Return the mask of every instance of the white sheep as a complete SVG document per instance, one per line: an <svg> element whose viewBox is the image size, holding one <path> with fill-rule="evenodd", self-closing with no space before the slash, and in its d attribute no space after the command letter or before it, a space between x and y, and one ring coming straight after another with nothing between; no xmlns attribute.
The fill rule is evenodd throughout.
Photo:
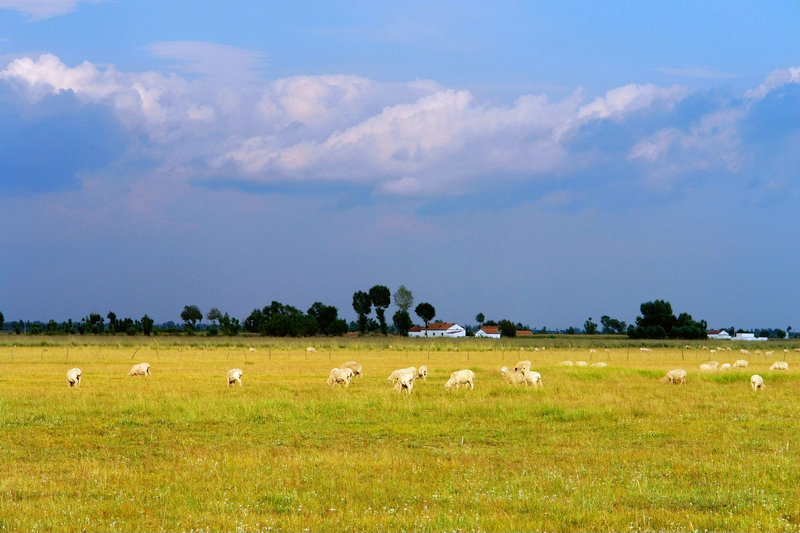
<svg viewBox="0 0 800 533"><path fill-rule="evenodd" d="M305 351L307 354L310 353L316 353L316 349L313 347L310 346L306 348Z"/></svg>
<svg viewBox="0 0 800 533"><path fill-rule="evenodd" d="M468 369L453 372L445 385L445 387L448 391L454 387L458 389L463 385L465 386L469 386L471 390L474 389L474 372Z"/></svg>
<svg viewBox="0 0 800 533"><path fill-rule="evenodd" d="M229 387L237 382L242 387L242 383L241 379L243 374L242 370L238 368L234 368L227 371L226 375Z"/></svg>
<svg viewBox="0 0 800 533"><path fill-rule="evenodd" d="M788 370L789 366L787 362L783 361L776 361L770 366L770 370Z"/></svg>
<svg viewBox="0 0 800 533"><path fill-rule="evenodd" d="M80 368L72 368L66 372L66 375L69 387L79 386L81 381L82 376L82 372Z"/></svg>
<svg viewBox="0 0 800 533"><path fill-rule="evenodd" d="M140 363L133 366L129 372L129 377L136 376L150 376L150 365L147 363Z"/></svg>
<svg viewBox="0 0 800 533"><path fill-rule="evenodd" d="M734 369L735 368L744 368L748 367L748 363L749 364L747 360L743 360L739 359L741 360L736 360L733 364Z"/></svg>
<svg viewBox="0 0 800 533"><path fill-rule="evenodd" d="M530 368L532 364L529 360L522 360L517 363L514 369L515 372L521 372L530 370Z"/></svg>
<svg viewBox="0 0 800 533"><path fill-rule="evenodd" d="M528 383L536 388L542 387L543 385L542 378L540 373L535 371L529 371L525 373L525 381L527 387Z"/></svg>
<svg viewBox="0 0 800 533"><path fill-rule="evenodd" d="M719 363L716 361L708 361L710 362L703 363L699 365L699 367L701 371L710 372L716 372L718 369Z"/></svg>
<svg viewBox="0 0 800 533"><path fill-rule="evenodd" d="M640 352L652 352L652 350L648 348L644 347L641 347L639 348Z"/></svg>
<svg viewBox="0 0 800 533"><path fill-rule="evenodd" d="M750 379L750 384L754 392L765 388L764 381L762 377L757 374L753 374Z"/></svg>
<svg viewBox="0 0 800 533"><path fill-rule="evenodd" d="M396 382L394 388L396 391L401 392L404 390L409 394L411 393L416 375L416 372L412 372L407 369L404 369L399 371L396 377Z"/></svg>
<svg viewBox="0 0 800 533"><path fill-rule="evenodd" d="M352 370L355 376L363 377L362 374L362 365L361 365L355 361L348 361L343 364L341 368L348 368Z"/></svg>
<svg viewBox="0 0 800 533"><path fill-rule="evenodd" d="M659 380L663 383L680 384L686 384L686 371L682 369L674 369L667 372L665 376Z"/></svg>
<svg viewBox="0 0 800 533"><path fill-rule="evenodd" d="M339 384L342 384L346 387L348 387L351 381L352 375L353 375L352 370L348 369L338 368L333 368L330 373L326 383L331 386Z"/></svg>
<svg viewBox="0 0 800 533"><path fill-rule="evenodd" d="M391 384L399 380L399 376L407 372L408 372L415 376L417 375L417 367L407 367L409 368L399 369L394 371L389 375L388 380Z"/></svg>
<svg viewBox="0 0 800 533"><path fill-rule="evenodd" d="M605 362L601 361L599 362L595 362L591 364L592 367L596 367L603 368L607 367L609 365Z"/></svg>
<svg viewBox="0 0 800 533"><path fill-rule="evenodd" d="M428 370L426 365L421 365L419 368L417 373L417 377L421 378L424 380L426 380L428 374Z"/></svg>
<svg viewBox="0 0 800 533"><path fill-rule="evenodd" d="M722 371L727 371L731 369L732 367L730 363L724 363L720 365L719 370Z"/></svg>
<svg viewBox="0 0 800 533"><path fill-rule="evenodd" d="M521 372L517 372L511 371L508 367L504 366L500 369L501 374L507 383L514 385L519 383L523 383L525 380L524 374Z"/></svg>

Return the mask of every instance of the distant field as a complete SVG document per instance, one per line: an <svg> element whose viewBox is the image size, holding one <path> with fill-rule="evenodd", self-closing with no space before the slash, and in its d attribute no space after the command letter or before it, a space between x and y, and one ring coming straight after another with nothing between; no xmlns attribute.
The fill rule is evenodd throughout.
<svg viewBox="0 0 800 533"><path fill-rule="evenodd" d="M489 340L318 339L76 338L2 336L0 346L0 530L75 531L629 531L800 531L800 354L792 344L747 345L747 356L727 343L650 343L651 352L640 352L637 344L616 339L548 338L499 343ZM543 377L543 391L505 385L498 368L528 358ZM431 375L408 396L395 393L385 378L393 369L426 364ZM361 362L366 374L347 389L326 386L329 369L351 359ZM464 368L476 372L475 391L445 391L443 385L452 371ZM741 357L751 360L749 369L700 375L698 364L711 359L729 363ZM670 368L685 368L689 374L686 386L661 385L659 378ZM563 360L608 360L608 368L567 368L556 365ZM81 388L68 389L64 372L75 365L84 370ZM243 387L228 387L223 374L232 366L244 369ZM128 378L129 367L144 360L152 364L151 378ZM767 389L754 394L747 384L752 373L763 375ZM788 360L791 370L777 374L767 369L774 360ZM720 344L734 350L711 353Z"/></svg>

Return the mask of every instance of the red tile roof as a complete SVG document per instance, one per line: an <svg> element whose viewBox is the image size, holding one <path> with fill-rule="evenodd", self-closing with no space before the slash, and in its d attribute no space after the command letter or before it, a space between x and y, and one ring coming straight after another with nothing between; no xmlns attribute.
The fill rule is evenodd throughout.
<svg viewBox="0 0 800 533"><path fill-rule="evenodd" d="M500 334L500 331L498 326L484 326L478 331L482 331L486 334Z"/></svg>
<svg viewBox="0 0 800 533"><path fill-rule="evenodd" d="M516 335L517 337L526 336L533 336L533 333L529 330L516 330Z"/></svg>

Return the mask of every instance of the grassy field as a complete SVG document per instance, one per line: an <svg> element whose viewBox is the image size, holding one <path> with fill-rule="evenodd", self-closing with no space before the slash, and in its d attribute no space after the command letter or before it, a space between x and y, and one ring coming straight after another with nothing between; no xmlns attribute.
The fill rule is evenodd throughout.
<svg viewBox="0 0 800 533"><path fill-rule="evenodd" d="M748 370L700 375L698 364L709 359L731 362L743 356L737 351L712 353L699 345L652 345L652 353L609 340L590 354L588 341L534 340L521 352L517 344L465 339L458 342L317 340L312 341L169 339L101 339L85 345L85 339L0 339L0 531L694 531L800 531L800 353L769 345L774 354L757 354L751 345ZM543 377L543 390L505 385L498 368L528 358ZM395 393L385 379L393 369L424 364L429 368L429 379L417 383L411 396ZM365 374L347 389L324 385L330 368L352 358L363 364ZM445 391L443 385L453 370L470 367L477 375L474 391ZM689 371L687 386L671 386L658 383L665 370L681 367ZM608 369L557 367L560 360L608 360ZM84 370L81 388L68 389L64 372L75 365ZM232 366L244 369L243 387L227 387L224 374ZM129 367L144 360L152 365L150 378L128 378ZM747 385L753 372L765 377L767 389L755 394ZM789 360L790 371L778 374L767 369L773 360ZM315 343L317 353L305 354L307 344Z"/></svg>

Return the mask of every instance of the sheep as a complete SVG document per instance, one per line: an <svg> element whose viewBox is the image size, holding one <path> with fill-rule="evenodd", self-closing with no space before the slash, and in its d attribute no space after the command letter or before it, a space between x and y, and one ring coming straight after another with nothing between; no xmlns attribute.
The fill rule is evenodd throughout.
<svg viewBox="0 0 800 533"><path fill-rule="evenodd" d="M474 372L470 370L466 369L453 372L445 385L446 390L450 390L455 387L457 389L463 385L465 386L469 386L471 390L474 389Z"/></svg>
<svg viewBox="0 0 800 533"><path fill-rule="evenodd" d="M398 381L400 375L404 374L404 373L408 372L415 376L417 375L417 367L408 367L410 368L399 369L394 371L389 375L388 380L391 383Z"/></svg>
<svg viewBox="0 0 800 533"><path fill-rule="evenodd" d="M421 378L425 381L428 374L428 370L426 365L421 365L423 366L420 366L417 373L417 377Z"/></svg>
<svg viewBox="0 0 800 533"><path fill-rule="evenodd" d="M515 372L521 372L530 370L530 368L532 364L529 360L522 360L517 363L514 369Z"/></svg>
<svg viewBox="0 0 800 533"><path fill-rule="evenodd" d="M241 378L243 374L242 370L238 368L234 368L227 371L226 375L228 383L228 387L236 383L241 387L242 385Z"/></svg>
<svg viewBox="0 0 800 533"><path fill-rule="evenodd" d="M363 377L362 372L362 365L361 365L355 361L348 361L343 364L341 368L348 368L352 370L355 376Z"/></svg>
<svg viewBox="0 0 800 533"><path fill-rule="evenodd" d="M147 363L140 363L133 366L129 372L129 377L138 376L150 376L150 365Z"/></svg>
<svg viewBox="0 0 800 533"><path fill-rule="evenodd" d="M718 370L718 365L720 364L716 361L708 361L710 362L700 364L699 366L701 371L714 372Z"/></svg>
<svg viewBox="0 0 800 533"><path fill-rule="evenodd" d="M593 367L595 367L604 368L608 366L606 362L602 362L602 361L600 362L595 362L590 365Z"/></svg>
<svg viewBox="0 0 800 533"><path fill-rule="evenodd" d="M257 350L253 347L250 347L249 350L249 352L254 352Z"/></svg>
<svg viewBox="0 0 800 533"><path fill-rule="evenodd" d="M310 346L305 349L306 354L311 353L316 353L316 349L313 347Z"/></svg>
<svg viewBox="0 0 800 533"><path fill-rule="evenodd" d="M667 372L665 376L659 380L663 383L680 384L686 384L686 371L682 369L674 369Z"/></svg>
<svg viewBox="0 0 800 533"><path fill-rule="evenodd" d="M644 347L641 347L639 348L640 352L651 352L652 350L648 348Z"/></svg>
<svg viewBox="0 0 800 533"><path fill-rule="evenodd" d="M559 363L558 362L558 366L573 366L574 364L573 362L569 360L566 360Z"/></svg>
<svg viewBox="0 0 800 533"><path fill-rule="evenodd" d="M352 370L348 369L338 368L333 368L330 373L326 383L331 386L339 384L344 384L345 387L348 387L351 381L352 375Z"/></svg>
<svg viewBox="0 0 800 533"><path fill-rule="evenodd" d="M589 364L585 361L580 360L575 362L575 366L582 367L587 367L588 365Z"/></svg>
<svg viewBox="0 0 800 533"><path fill-rule="evenodd" d="M504 366L499 370L507 383L514 385L525 382L525 377L524 373L511 371L508 367Z"/></svg>
<svg viewBox="0 0 800 533"><path fill-rule="evenodd" d="M529 384L534 386L535 388L539 388L543 386L542 378L540 373L535 371L529 371L525 373L525 382L526 386Z"/></svg>
<svg viewBox="0 0 800 533"><path fill-rule="evenodd" d="M401 392L405 390L407 394L410 394L413 388L414 381L416 376L416 372L412 372L408 369L404 369L399 371L396 377L396 382L394 386L394 390Z"/></svg>
<svg viewBox="0 0 800 533"><path fill-rule="evenodd" d="M735 361L732 366L735 368L744 368L748 367L748 363L749 364L747 360L741 360L741 359Z"/></svg>
<svg viewBox="0 0 800 533"><path fill-rule="evenodd" d="M750 384L754 392L765 388L764 382L762 377L757 374L753 374L750 379Z"/></svg>
<svg viewBox="0 0 800 533"><path fill-rule="evenodd" d="M749 354L749 350L745 349L740 349L740 353L745 354Z"/></svg>
<svg viewBox="0 0 800 533"><path fill-rule="evenodd" d="M80 368L72 368L66 372L66 375L69 387L79 386L81 381L82 376L82 372Z"/></svg>
<svg viewBox="0 0 800 533"><path fill-rule="evenodd" d="M724 363L720 365L719 370L722 371L727 371L731 369L732 368L730 363Z"/></svg>
<svg viewBox="0 0 800 533"><path fill-rule="evenodd" d="M770 370L788 370L789 368L788 363L784 361L776 361L770 366Z"/></svg>

